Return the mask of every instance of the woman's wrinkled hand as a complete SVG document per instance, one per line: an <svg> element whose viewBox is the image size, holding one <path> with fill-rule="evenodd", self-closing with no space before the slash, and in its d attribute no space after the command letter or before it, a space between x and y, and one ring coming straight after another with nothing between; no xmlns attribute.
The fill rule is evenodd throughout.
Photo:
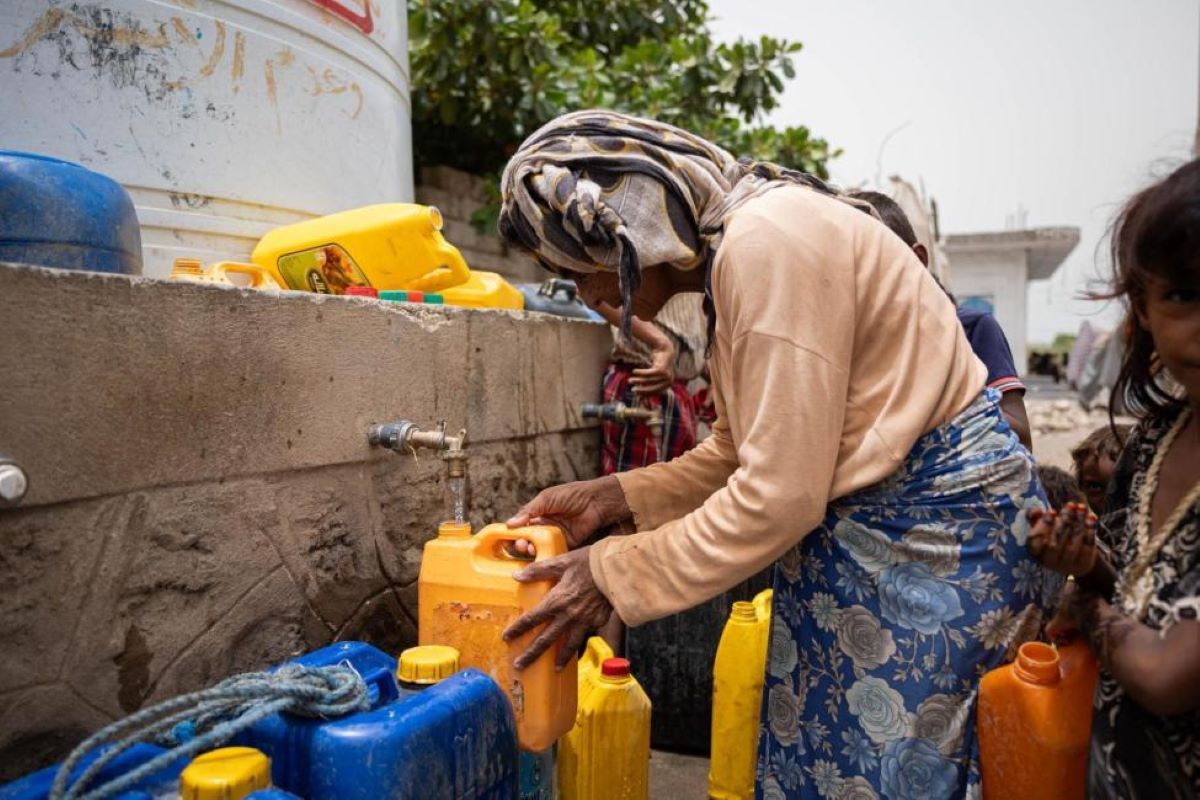
<svg viewBox="0 0 1200 800"><path fill-rule="evenodd" d="M1026 545L1029 553L1044 566L1062 574L1080 577L1088 575L1096 565L1098 549L1095 534L1097 519L1083 504L1073 502L1066 505L1061 512L1034 509L1029 512L1029 519L1033 526Z"/></svg>
<svg viewBox="0 0 1200 800"><path fill-rule="evenodd" d="M602 528L622 522L633 516L616 476L606 476L598 479L570 483L545 489L515 513L507 522L509 529L534 525L556 525L562 529L570 549L580 547ZM522 555L536 555L536 547L529 540L520 539L515 542L515 550Z"/></svg>
<svg viewBox="0 0 1200 800"><path fill-rule="evenodd" d="M540 626L545 626L526 649L514 660L514 668L524 670L556 642L561 642L557 652L556 666L560 671L577 652L589 633L603 626L613 613L613 607L594 582L589 563L589 547L582 547L564 555L532 564L514 574L514 578L523 583L552 580L558 581L538 606L514 621L503 633L504 641L511 641Z"/></svg>

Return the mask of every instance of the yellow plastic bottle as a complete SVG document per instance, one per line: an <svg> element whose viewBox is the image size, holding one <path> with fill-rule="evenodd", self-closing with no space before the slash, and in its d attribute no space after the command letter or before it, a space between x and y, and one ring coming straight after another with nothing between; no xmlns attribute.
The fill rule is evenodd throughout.
<svg viewBox="0 0 1200 800"><path fill-rule="evenodd" d="M771 592L767 590L758 595L753 602L735 602L719 642L714 667L711 750L708 795L716 800L744 800L754 797L754 789L758 734L771 616Z"/></svg>
<svg viewBox="0 0 1200 800"><path fill-rule="evenodd" d="M180 797L184 800L241 800L252 792L270 787L270 762L266 755L254 748L244 747L226 747L203 754L193 759L180 776Z"/></svg>
<svg viewBox="0 0 1200 800"><path fill-rule="evenodd" d="M188 258L176 258L169 279L176 281L198 283L211 283L234 286L245 286L256 289L280 289L279 285L271 273L259 265L225 261L215 262L206 269L200 260ZM235 281L228 277L230 273L245 275L248 280L244 283Z"/></svg>
<svg viewBox="0 0 1200 800"><path fill-rule="evenodd" d="M460 252L441 235L442 217L435 207L412 204L391 203L362 207L277 228L264 235L252 253L252 261L269 270L284 288L328 294L343 294L350 286L369 286L381 290L410 290L434 292L467 282L469 270Z"/></svg>
<svg viewBox="0 0 1200 800"><path fill-rule="evenodd" d="M584 652L578 662L578 676L579 694L582 698L585 685L594 675L598 675L602 664L606 659L616 657L608 643L601 636L591 636L588 641Z"/></svg>
<svg viewBox="0 0 1200 800"><path fill-rule="evenodd" d="M577 691L577 659L573 657L561 672L555 668L556 648L552 647L521 673L512 668L512 662L542 630L541 626L508 644L500 635L513 620L535 608L553 585L550 581L520 584L511 575L529 562L510 554L512 542L523 538L535 543L539 561L567 552L566 539L557 527L541 525L511 530L502 524L489 525L473 536L469 524L447 522L440 525L438 537L425 544L418 584L419 643L448 645L459 650L461 668L476 668L491 676L509 696L515 715L521 748L542 753L575 724Z"/></svg>
<svg viewBox="0 0 1200 800"><path fill-rule="evenodd" d="M508 309L520 310L524 308L524 295L498 273L472 270L468 279L465 283L441 291L444 304L449 305L466 307Z"/></svg>
<svg viewBox="0 0 1200 800"><path fill-rule="evenodd" d="M651 714L651 701L631 674L628 660L609 657L602 661L598 669L589 663L580 682L579 709L575 727L562 738L559 748L558 779L560 800L606 800L611 797L626 800L644 800L648 797ZM584 663L610 650L600 637L593 637L584 658Z"/></svg>

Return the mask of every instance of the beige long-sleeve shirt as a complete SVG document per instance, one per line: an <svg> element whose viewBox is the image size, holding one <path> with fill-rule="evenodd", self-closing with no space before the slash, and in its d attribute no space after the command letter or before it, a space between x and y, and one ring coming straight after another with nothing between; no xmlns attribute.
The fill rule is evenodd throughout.
<svg viewBox="0 0 1200 800"><path fill-rule="evenodd" d="M709 438L679 459L617 475L640 532L599 541L590 550L593 578L627 624L636 625L683 610L719 594L767 566L821 523L830 501L880 481L896 470L918 438L963 410L983 389L987 370L973 354L950 302L909 248L877 220L837 200L800 187L774 190L746 204L731 217L713 268L713 290L717 321L711 368L718 419Z"/></svg>

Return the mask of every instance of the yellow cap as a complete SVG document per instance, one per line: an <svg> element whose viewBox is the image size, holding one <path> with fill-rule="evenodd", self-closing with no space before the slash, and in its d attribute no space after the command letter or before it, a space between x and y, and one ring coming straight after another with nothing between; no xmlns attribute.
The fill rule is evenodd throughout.
<svg viewBox="0 0 1200 800"><path fill-rule="evenodd" d="M459 668L459 651L454 647L439 645L426 645L406 649L400 656L397 677L401 682L413 684L435 684L457 672Z"/></svg>
<svg viewBox="0 0 1200 800"><path fill-rule="evenodd" d="M270 762L266 755L256 749L247 747L229 747L212 751L198 756L181 773L181 797L185 800L241 800L253 791L269 788L270 780Z"/></svg>

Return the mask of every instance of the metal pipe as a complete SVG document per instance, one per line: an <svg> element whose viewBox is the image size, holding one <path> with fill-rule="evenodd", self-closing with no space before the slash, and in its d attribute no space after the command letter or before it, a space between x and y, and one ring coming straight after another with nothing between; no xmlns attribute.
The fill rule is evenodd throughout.
<svg viewBox="0 0 1200 800"><path fill-rule="evenodd" d="M586 419L597 419L625 423L637 421L641 421L652 427L660 427L664 423L659 410L627 406L622 403L614 404L582 404L581 409L581 416Z"/></svg>

